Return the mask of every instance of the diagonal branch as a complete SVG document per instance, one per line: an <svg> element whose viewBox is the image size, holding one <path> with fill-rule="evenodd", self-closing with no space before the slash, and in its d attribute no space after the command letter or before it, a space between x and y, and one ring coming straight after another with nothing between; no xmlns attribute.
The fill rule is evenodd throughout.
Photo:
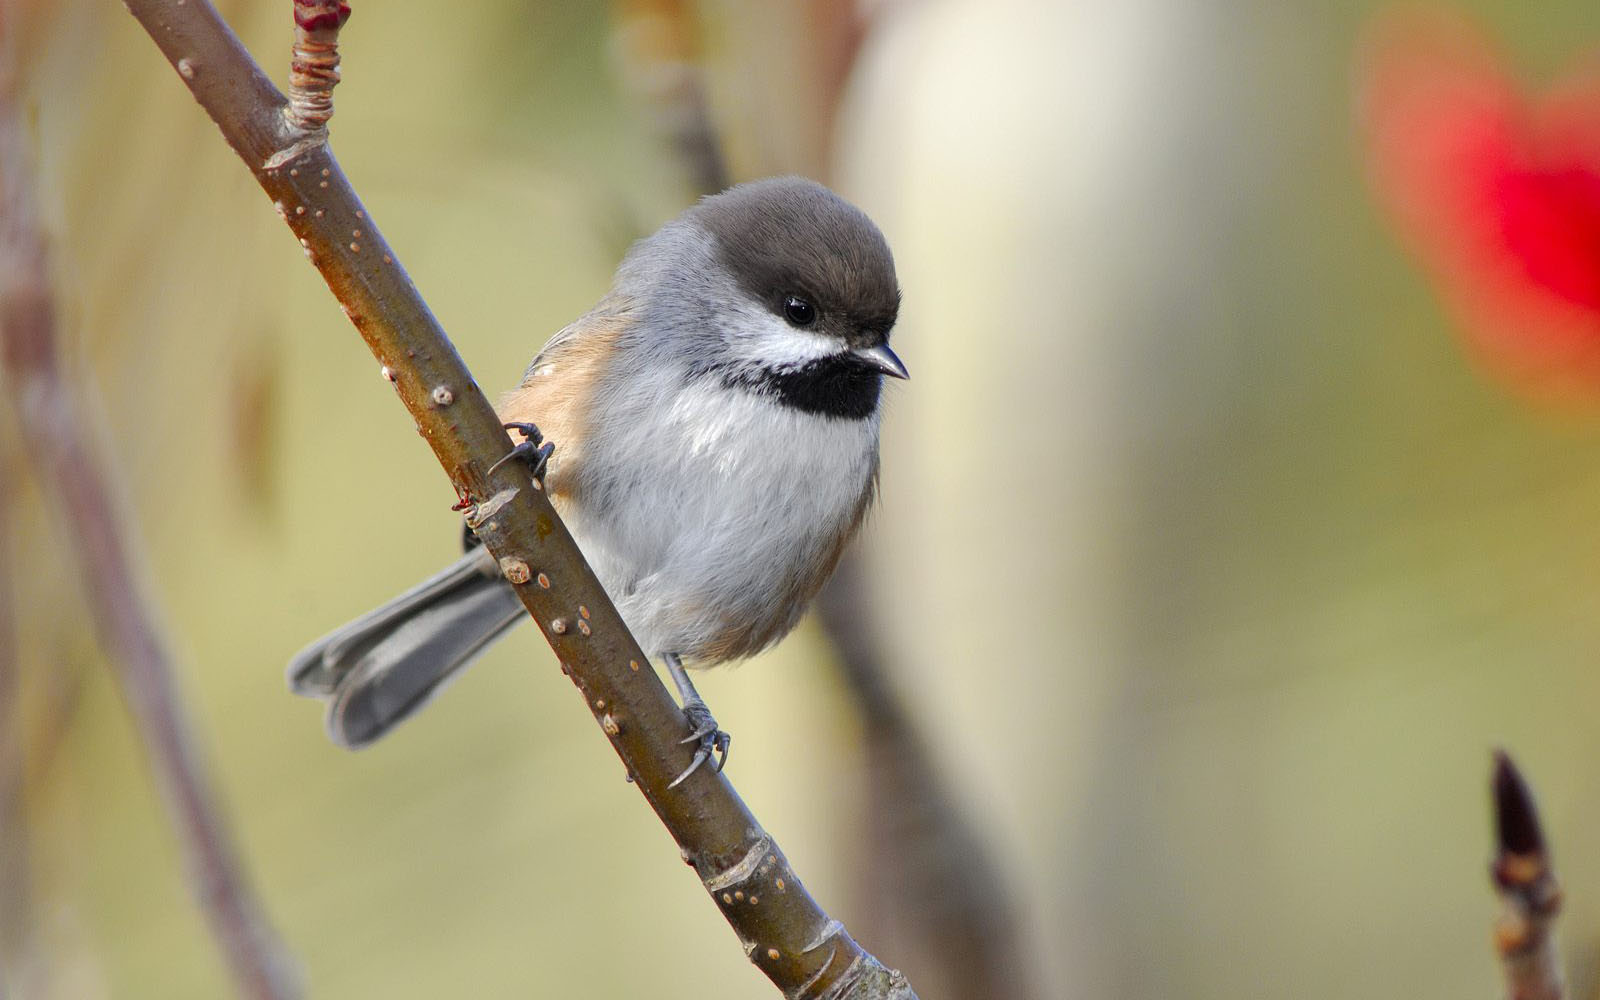
<svg viewBox="0 0 1600 1000"><path fill-rule="evenodd" d="M1505 907L1495 929L1495 944L1506 975L1508 1000L1563 1000L1565 985L1553 927L1561 909L1562 893L1554 875L1532 794L1509 755L1496 751L1493 790L1497 851L1491 870L1492 882Z"/></svg>
<svg viewBox="0 0 1600 1000"><path fill-rule="evenodd" d="M255 176L367 343L469 510L469 519L549 642L640 791L663 822L758 968L790 998L914 999L909 983L860 947L807 893L782 853L722 775L703 767L676 789L667 788L693 755L683 744L684 720L547 499L524 469L511 462L489 475L489 468L509 451L510 442L495 413L358 199L323 138L292 126L284 116L285 102L209 3L204 0L128 0L127 5Z"/></svg>

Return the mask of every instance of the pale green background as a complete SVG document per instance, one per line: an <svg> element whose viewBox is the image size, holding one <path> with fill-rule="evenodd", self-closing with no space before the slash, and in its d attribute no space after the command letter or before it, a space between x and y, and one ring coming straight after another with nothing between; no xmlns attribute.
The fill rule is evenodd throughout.
<svg viewBox="0 0 1600 1000"><path fill-rule="evenodd" d="M898 257L906 305L894 342L915 376L890 396L881 505L866 543L899 685L1015 887L1045 996L1184 997L1494 996L1485 786L1491 746L1510 746L1537 785L1569 896L1564 938L1586 983L1600 933L1600 729L1600 411L1551 411L1514 394L1467 358L1430 290L1375 208L1362 171L1352 67L1371 4L904 2L887 4L840 114L834 182L881 222ZM285 693L281 664L303 643L453 557L453 494L365 350L242 167L118 3L62 3L30 49L43 192L69 340L97 395L164 617L254 876L317 997L770 997L531 630L521 630L391 742L353 756L324 741L316 708ZM346 32L335 145L357 187L486 390L507 387L544 338L597 298L627 240L674 214L690 192L614 82L603 7L530 2L359 5ZM9 974L24 997L212 997L227 992L121 704L98 659L44 498L26 491L19 548L35 876L32 963ZM701 688L737 741L728 771L823 902L850 925L858 802L855 723L819 632L809 625L759 663L707 676ZM737 4L712 2L714 100L744 174L806 161L805 128L785 128L785 86L806 48ZM1600 46L1600 7L1570 2L1468 4L1527 80L1547 83ZM289 4L232 2L226 12L277 77L287 68ZM46 758L53 676L84 676L59 752ZM241 413L228 399L253 386L266 404Z"/></svg>

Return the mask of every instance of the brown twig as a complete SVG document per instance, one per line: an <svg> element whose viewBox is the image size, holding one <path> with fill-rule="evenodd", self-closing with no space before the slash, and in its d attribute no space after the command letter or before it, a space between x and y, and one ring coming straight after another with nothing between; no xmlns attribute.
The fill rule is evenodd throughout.
<svg viewBox="0 0 1600 1000"><path fill-rule="evenodd" d="M515 462L487 472L510 449L510 440L490 405L360 202L324 140L309 142L288 127L282 112L285 102L209 3L204 0L130 0L127 4L262 186L372 350L469 510L469 518L583 695L596 722L739 938L752 962L791 998L914 998L910 985L859 946L805 891L786 859L722 775L703 767L675 790L667 786L689 763L693 751L680 743L686 723L538 485Z"/></svg>
<svg viewBox="0 0 1600 1000"><path fill-rule="evenodd" d="M730 178L718 131L712 120L694 17L686 0L619 0L614 6L616 59L623 84L649 112L651 123L688 169L694 189L711 195L729 186Z"/></svg>
<svg viewBox="0 0 1600 1000"><path fill-rule="evenodd" d="M290 69L288 101L283 113L290 128L306 137L323 138L333 111L332 91L339 81L338 33L350 15L350 7L339 0L293 0L294 36Z"/></svg>
<svg viewBox="0 0 1600 1000"><path fill-rule="evenodd" d="M1002 997L1019 1000L1036 995L1012 894L982 835L952 798L927 745L889 681L884 656L870 622L875 604L866 588L859 559L845 559L821 594L816 605L862 720L865 781L865 838L856 891L876 940L893 947L931 995L955 997Z"/></svg>
<svg viewBox="0 0 1600 1000"><path fill-rule="evenodd" d="M56 337L56 318L47 273L45 240L36 219L29 159L13 90L0 86L0 362L25 444L38 470L41 486L59 521L68 527L87 600L108 659L114 666L179 837L192 886L243 995L266 1000L280 1000L298 995L288 959L245 879L201 750L182 709L168 642L159 629L141 587L139 574L120 533L115 493L63 373ZM9 67L0 72L11 81Z"/></svg>
<svg viewBox="0 0 1600 1000"><path fill-rule="evenodd" d="M1495 928L1494 941L1505 973L1509 1000L1560 1000L1565 994L1565 985L1553 927L1562 905L1562 893L1557 883L1530 789L1509 756L1497 750L1492 782L1497 850L1491 869L1492 881L1504 907Z"/></svg>

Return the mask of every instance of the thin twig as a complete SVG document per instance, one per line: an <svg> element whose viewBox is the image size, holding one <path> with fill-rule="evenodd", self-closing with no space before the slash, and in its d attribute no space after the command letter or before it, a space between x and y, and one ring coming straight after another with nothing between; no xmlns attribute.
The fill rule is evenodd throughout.
<svg viewBox="0 0 1600 1000"><path fill-rule="evenodd" d="M859 946L804 890L787 860L722 775L703 767L675 790L667 786L688 765L693 749L682 744L685 721L543 493L516 462L487 473L511 444L494 411L358 199L324 140L305 144L285 123L285 101L206 0L130 0L127 4L267 193L374 354L469 510L469 518L585 698L589 710L755 963L789 998L914 998L910 985Z"/></svg>
<svg viewBox="0 0 1600 1000"><path fill-rule="evenodd" d="M718 131L712 120L697 28L688 0L619 0L614 5L615 56L624 85L649 114L651 124L686 166L695 190L712 195L729 186L730 178Z"/></svg>
<svg viewBox="0 0 1600 1000"><path fill-rule="evenodd" d="M1561 1000L1566 992L1553 926L1563 904L1530 789L1507 753L1497 750L1492 785L1495 815L1497 854L1491 868L1492 881L1504 907L1495 929L1494 940L1505 974L1509 1000Z"/></svg>
<svg viewBox="0 0 1600 1000"><path fill-rule="evenodd" d="M866 830L856 890L876 939L898 947L926 990L948 997L998 997L1020 1000L1036 995L1030 958L1022 948L1015 903L1003 873L978 829L953 799L926 742L889 681L884 655L870 621L876 603L867 590L859 557L842 561L818 600L817 611L833 645L861 721L864 739Z"/></svg>
<svg viewBox="0 0 1600 1000"><path fill-rule="evenodd" d="M119 531L120 519L114 491L62 370L56 335L56 317L47 274L45 241L36 219L29 159L13 90L0 87L0 362L23 437L38 470L41 487L59 522L67 526L90 610L107 657L115 669L178 834L192 886L243 995L264 1000L283 1000L298 995L290 963L242 872L202 750L193 735L178 693L169 642L157 627L131 556Z"/></svg>
<svg viewBox="0 0 1600 1000"><path fill-rule="evenodd" d="M332 91L339 81L338 33L350 14L350 7L339 0L294 0L294 37L290 70L288 104L284 112L290 128L309 135L324 135L333 111Z"/></svg>

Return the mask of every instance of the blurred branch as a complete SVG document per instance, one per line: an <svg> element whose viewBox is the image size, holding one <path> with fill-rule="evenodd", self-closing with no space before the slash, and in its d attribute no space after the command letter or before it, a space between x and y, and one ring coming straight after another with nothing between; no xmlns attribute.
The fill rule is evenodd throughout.
<svg viewBox="0 0 1600 1000"><path fill-rule="evenodd" d="M623 83L649 113L651 123L686 166L696 190L708 194L720 192L731 184L718 130L712 122L695 18L686 0L618 0L614 5L615 31L615 56Z"/></svg>
<svg viewBox="0 0 1600 1000"><path fill-rule="evenodd" d="M1509 1000L1560 1000L1565 994L1563 976L1553 927L1562 905L1562 894L1553 871L1531 792L1512 760L1503 752L1496 752L1493 783L1497 853L1491 868L1492 881L1504 907L1495 929L1494 940L1505 973Z"/></svg>
<svg viewBox="0 0 1600 1000"><path fill-rule="evenodd" d="M868 908L867 923L878 941L891 944L932 995L955 997L1005 997L1014 1000L1035 996L1013 897L984 837L952 799L927 746L891 685L871 623L874 605L864 581L859 558L843 560L819 598L818 611L832 641L862 721L865 764L865 862L861 865L859 895Z"/></svg>
<svg viewBox="0 0 1600 1000"><path fill-rule="evenodd" d="M275 89L206 0L128 0L128 6L255 176L368 344L462 499L469 504L469 520L527 607L638 787L679 845L756 966L790 997L834 1000L915 997L908 983L859 946L805 891L784 856L722 775L702 767L676 790L667 787L693 754L684 744L685 718L648 663L537 483L515 462L487 472L510 448L510 439L461 359L361 204L323 137L309 136L285 118L286 99Z"/></svg>
<svg viewBox="0 0 1600 1000"><path fill-rule="evenodd" d="M16 476L0 477L0 999L6 995L8 980L19 987L26 970L32 965L28 954L32 921L31 853L24 811L26 764L22 706L20 702L20 667L15 608L17 591L11 548L13 525L18 486ZM0 468L15 468L10 440L0 435Z"/></svg>
<svg viewBox="0 0 1600 1000"><path fill-rule="evenodd" d="M883 16L888 0L807 0L807 11L817 50L816 55L820 69L818 101L825 126L822 133L823 146L821 163L833 164L837 135L837 117L862 47L877 19Z"/></svg>
<svg viewBox="0 0 1600 1000"><path fill-rule="evenodd" d="M31 169L15 92L15 69L8 58L0 87L0 356L24 441L38 469L42 490L69 531L87 601L108 660L113 664L167 804L198 901L244 995L269 1000L297 996L287 957L245 880L201 751L182 708L168 641L158 628L139 583L141 575L119 532L120 514L102 461L90 444L90 432L63 374L56 335L56 317L47 274L45 241L37 220ZM7 28L15 9L7 6Z"/></svg>

